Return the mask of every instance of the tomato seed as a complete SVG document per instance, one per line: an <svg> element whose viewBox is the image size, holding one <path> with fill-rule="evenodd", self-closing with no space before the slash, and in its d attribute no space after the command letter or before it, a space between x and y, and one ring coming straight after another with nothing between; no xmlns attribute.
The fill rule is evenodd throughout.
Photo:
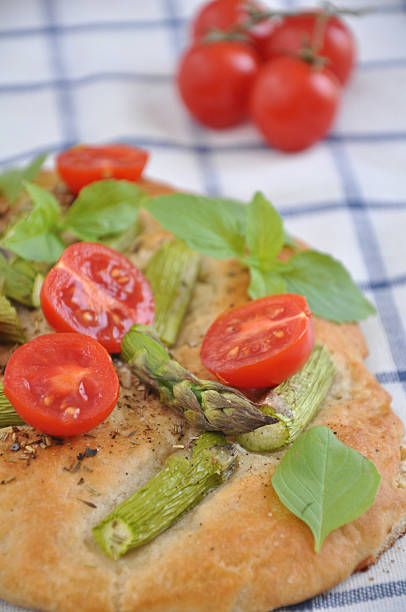
<svg viewBox="0 0 406 612"><path fill-rule="evenodd" d="M46 406L49 406L53 401L53 396L49 395L44 397L43 402Z"/></svg>
<svg viewBox="0 0 406 612"><path fill-rule="evenodd" d="M121 272L118 268L114 268L111 272L111 277L115 278L119 276L120 276Z"/></svg>
<svg viewBox="0 0 406 612"><path fill-rule="evenodd" d="M227 353L227 357L233 357L237 355L239 351L239 346L235 346Z"/></svg>
<svg viewBox="0 0 406 612"><path fill-rule="evenodd" d="M128 282L129 281L129 277L127 276L123 276L119 278L118 277L117 282L120 284L124 284Z"/></svg>
<svg viewBox="0 0 406 612"><path fill-rule="evenodd" d="M272 332L275 337L279 338L283 338L285 334L285 332L281 330L277 330Z"/></svg>
<svg viewBox="0 0 406 612"><path fill-rule="evenodd" d="M257 343L255 343L251 345L250 350L251 354L253 354L258 353L261 349L261 344Z"/></svg>
<svg viewBox="0 0 406 612"><path fill-rule="evenodd" d="M112 317L114 322L118 325L122 324L121 323L121 319L117 314L113 313L112 312Z"/></svg>
<svg viewBox="0 0 406 612"><path fill-rule="evenodd" d="M64 411L66 414L71 415L76 417L80 412L80 409L75 407L69 406Z"/></svg>

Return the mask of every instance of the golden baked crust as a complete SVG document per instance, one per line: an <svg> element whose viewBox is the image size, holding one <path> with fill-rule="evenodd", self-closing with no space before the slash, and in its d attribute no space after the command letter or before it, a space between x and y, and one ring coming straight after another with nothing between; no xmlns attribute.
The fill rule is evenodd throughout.
<svg viewBox="0 0 406 612"><path fill-rule="evenodd" d="M239 467L230 479L157 539L115 562L105 556L92 539L91 528L117 504L158 471L176 443L186 444L196 432L179 417L162 406L131 374L126 365L116 362L121 382L120 401L109 419L88 434L58 442L27 427L14 428L0 443L0 495L0 597L19 605L47 611L74 612L266 612L277 607L297 602L324 591L346 578L356 569L367 565L405 529L406 489L400 475L402 424L390 409L390 397L367 370L363 361L368 352L359 327L316 320L316 338L328 346L338 368L338 377L314 424L325 424L337 434L338 438L373 461L383 477L375 504L357 520L329 534L319 554L313 552L313 537L308 527L280 503L269 480L284 452L267 456L240 451ZM196 291L174 353L179 360L198 375L210 377L199 360L199 345L208 326L223 309L246 302L247 273L235 262L204 259ZM167 235L146 214L142 216L145 229L132 259L143 268L152 252ZM19 311L29 338L49 330L40 312ZM165 187L147 182L143 185L153 193L170 191ZM96 456L77 458L87 447L98 450ZM53 175L45 175L41 180L51 186L57 184ZM22 446L17 452L9 449L15 440ZM35 452L25 450L25 443Z"/></svg>

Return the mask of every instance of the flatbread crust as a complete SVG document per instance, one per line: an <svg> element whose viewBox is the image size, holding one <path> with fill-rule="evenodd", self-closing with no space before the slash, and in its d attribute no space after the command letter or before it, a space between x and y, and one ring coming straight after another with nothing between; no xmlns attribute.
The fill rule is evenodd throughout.
<svg viewBox="0 0 406 612"><path fill-rule="evenodd" d="M96 545L90 531L104 515L157 472L177 444L187 444L197 431L159 403L119 360L116 364L122 384L119 403L108 420L89 433L59 442L26 427L14 428L0 443L0 491L0 596L13 604L47 611L78 612L263 612L309 598L334 586L358 569L366 567L405 530L406 484L402 477L401 441L404 427L390 409L390 397L363 365L368 350L358 325L339 325L319 319L315 320L317 340L327 345L338 368L337 380L314 423L330 426L339 439L373 461L383 477L375 504L357 520L329 534L319 554L314 553L311 530L280 503L269 481L284 452L267 456L239 451L239 467L231 478L173 526L150 543L116 561L107 558ZM210 377L199 360L200 343L208 326L222 310L247 301L248 273L235 262L204 259L194 297L174 353L179 360L199 376ZM131 258L142 268L167 234L143 213L144 232ZM19 309L28 338L49 331L40 312ZM146 182L143 186L152 193L168 193L167 187ZM44 174L41 182L55 188L56 177ZM97 449L97 455L80 458L86 448ZM16 440L22 446L17 452L10 449ZM24 442L35 451L24 450Z"/></svg>

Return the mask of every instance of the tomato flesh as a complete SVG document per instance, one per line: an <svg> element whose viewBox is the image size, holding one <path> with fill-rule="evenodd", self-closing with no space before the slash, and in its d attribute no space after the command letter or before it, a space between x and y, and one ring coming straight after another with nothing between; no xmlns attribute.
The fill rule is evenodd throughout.
<svg viewBox="0 0 406 612"><path fill-rule="evenodd" d="M258 299L227 311L218 317L209 329L202 344L201 357L204 366L224 382L239 388L261 388L274 386L291 376L305 364L314 346L314 328L312 316L304 297L296 294L281 294Z"/></svg>
<svg viewBox="0 0 406 612"><path fill-rule="evenodd" d="M45 433L58 436L72 436L88 431L105 419L113 409L117 401L119 390L119 382L110 355L95 339L76 333L54 333L40 336L23 345L14 352L8 362L4 377L4 392L16 411L28 424Z"/></svg>
<svg viewBox="0 0 406 612"><path fill-rule="evenodd" d="M105 146L94 146L80 145L62 152L56 158L58 173L62 179L72 192L78 193L82 187L92 182L108 178L123 179L135 182L139 180L148 158L148 153L141 149L125 145L116 144Z"/></svg>
<svg viewBox="0 0 406 612"><path fill-rule="evenodd" d="M44 282L41 294L41 304L44 315L51 326L57 331L63 332L74 331L94 337L110 352L120 352L122 338L134 323L149 324L153 323L154 307L153 295L148 282L140 271L128 258L106 246L94 243L78 242L67 248L56 265L49 272Z"/></svg>

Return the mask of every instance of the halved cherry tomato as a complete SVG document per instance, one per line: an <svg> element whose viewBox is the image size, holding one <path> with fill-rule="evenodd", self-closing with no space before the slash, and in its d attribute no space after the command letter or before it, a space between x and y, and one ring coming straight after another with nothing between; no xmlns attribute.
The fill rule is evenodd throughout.
<svg viewBox="0 0 406 612"><path fill-rule="evenodd" d="M347 82L354 66L356 57L356 44L353 34L343 21L336 17L330 17L326 24L321 47L318 51L319 55L327 58L326 67L335 74L343 85ZM293 15L286 18L277 26L263 46L263 53L266 59L273 59L282 55L296 53L306 44L311 45L315 32L316 22L319 14L315 12L308 12L297 15Z"/></svg>
<svg viewBox="0 0 406 612"><path fill-rule="evenodd" d="M134 323L149 324L153 323L154 307L153 295L148 282L140 271L128 258L106 246L95 243L79 242L68 247L46 277L41 292L41 306L48 323L57 331L74 331L94 337L111 353L120 351L122 338Z"/></svg>
<svg viewBox="0 0 406 612"><path fill-rule="evenodd" d="M192 115L203 124L213 128L222 128L234 126L242 122L248 114L248 103L250 90L259 67L259 58L255 50L245 43L234 41L220 41L218 42L196 44L186 51L180 62L177 79L179 90L184 103Z"/></svg>
<svg viewBox="0 0 406 612"><path fill-rule="evenodd" d="M224 382L239 388L261 388L274 386L291 376L302 367L309 357L314 345L314 329L312 317L305 298L296 294L280 294L257 299L242 306L230 309L218 317L206 333L201 350L201 359L205 367Z"/></svg>
<svg viewBox="0 0 406 612"><path fill-rule="evenodd" d="M148 153L141 149L125 145L115 144L116 145L96 146L80 145L64 151L58 155L56 159L58 172L61 178L74 193L78 193L82 187L92 182L108 178L122 179L133 181L139 180L148 158Z"/></svg>
<svg viewBox="0 0 406 612"><path fill-rule="evenodd" d="M76 333L53 333L40 336L23 345L14 352L8 362L4 377L4 392L15 409L25 422L45 433L58 436L71 436L88 431L104 420L114 408L119 394L119 382L110 355L95 339Z"/></svg>
<svg viewBox="0 0 406 612"><path fill-rule="evenodd" d="M249 17L249 9L266 10L260 3L252 0L214 0L204 5L197 14L192 24L192 36L195 41L199 41L213 29L226 31L238 24L246 22ZM270 18L259 22L247 31L248 35L259 54L263 56L263 50L275 27L274 23Z"/></svg>

